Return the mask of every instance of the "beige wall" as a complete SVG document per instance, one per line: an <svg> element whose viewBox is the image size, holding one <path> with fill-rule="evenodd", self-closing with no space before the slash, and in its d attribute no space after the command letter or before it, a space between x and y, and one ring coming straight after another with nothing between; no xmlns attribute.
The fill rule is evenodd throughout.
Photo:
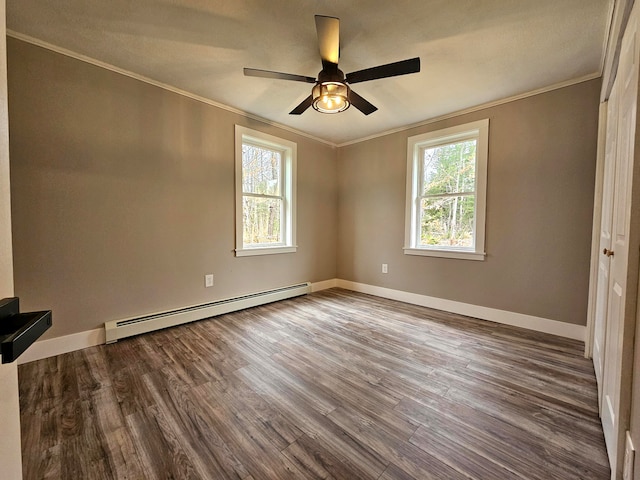
<svg viewBox="0 0 640 480"><path fill-rule="evenodd" d="M600 82L594 80L444 121L341 148L338 165L339 190L338 277L347 280L577 324L585 324L586 318ZM405 210L406 160L407 137L417 134L484 118L490 118L486 237L486 261L476 261L403 255ZM381 263L388 263L389 274L381 274Z"/></svg>
<svg viewBox="0 0 640 480"><path fill-rule="evenodd" d="M16 291L27 309L54 309L54 326L47 334L48 338L100 327L104 321L180 307L295 282L338 278L578 324L585 323L597 130L599 81L592 81L407 131L337 149L14 39L9 39L9 80L15 277ZM481 262L403 255L407 136L482 118L490 118L487 231L487 260ZM234 258L233 127L235 122L298 142L298 254ZM204 289L203 274L215 273L215 288ZM389 275L380 274L380 263L389 263Z"/></svg>
<svg viewBox="0 0 640 480"><path fill-rule="evenodd" d="M53 309L54 324L46 337L54 337L100 327L106 321L195 304L304 281L319 281L335 278L337 206L336 153L333 147L240 116L14 39L8 39L9 87L11 129L10 134L15 290L25 310ZM286 138L298 143L297 254L235 258L234 250L234 127L237 123ZM215 274L215 287L204 288L204 274Z"/></svg>

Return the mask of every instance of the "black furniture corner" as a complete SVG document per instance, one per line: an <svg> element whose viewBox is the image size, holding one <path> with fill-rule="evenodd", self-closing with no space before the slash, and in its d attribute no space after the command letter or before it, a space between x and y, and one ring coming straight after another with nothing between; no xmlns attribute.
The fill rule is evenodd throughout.
<svg viewBox="0 0 640 480"><path fill-rule="evenodd" d="M2 364L9 363L14 361L52 325L52 315L51 311L44 311L24 313L19 312L19 297L10 297L0 300L0 352L2 355Z"/></svg>

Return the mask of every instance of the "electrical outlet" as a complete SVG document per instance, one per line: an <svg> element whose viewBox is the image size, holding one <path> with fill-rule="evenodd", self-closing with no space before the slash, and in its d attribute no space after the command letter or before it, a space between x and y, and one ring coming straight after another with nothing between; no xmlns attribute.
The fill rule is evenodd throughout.
<svg viewBox="0 0 640 480"><path fill-rule="evenodd" d="M630 433L628 430L626 433L626 439L624 457L623 480L634 480L634 455L635 451L633 443L631 439Z"/></svg>
<svg viewBox="0 0 640 480"><path fill-rule="evenodd" d="M382 272L383 274L387 274L388 272L388 264L382 264Z"/></svg>
<svg viewBox="0 0 640 480"><path fill-rule="evenodd" d="M212 287L214 284L214 278L213 274L206 274L205 277L205 287Z"/></svg>

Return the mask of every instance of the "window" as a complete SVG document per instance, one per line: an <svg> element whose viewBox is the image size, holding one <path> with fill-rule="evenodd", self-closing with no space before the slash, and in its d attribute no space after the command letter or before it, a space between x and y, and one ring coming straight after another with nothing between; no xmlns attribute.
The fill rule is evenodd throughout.
<svg viewBox="0 0 640 480"><path fill-rule="evenodd" d="M407 201L406 210L405 254L484 260L484 241L489 119L411 137L408 141Z"/></svg>
<svg viewBox="0 0 640 480"><path fill-rule="evenodd" d="M235 129L236 143L236 256L287 253L296 252L295 235L295 184L296 144L292 142L236 125Z"/></svg>

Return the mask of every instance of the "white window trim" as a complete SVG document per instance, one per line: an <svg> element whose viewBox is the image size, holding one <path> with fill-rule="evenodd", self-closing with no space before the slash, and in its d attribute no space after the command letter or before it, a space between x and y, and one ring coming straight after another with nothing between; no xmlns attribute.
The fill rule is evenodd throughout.
<svg viewBox="0 0 640 480"><path fill-rule="evenodd" d="M242 256L265 255L272 254L293 253L297 251L296 238L296 177L297 147L296 143L238 125L235 125L235 155L236 233L236 244L235 253L237 257ZM257 145L282 151L282 173L283 203L284 208L283 217L284 222L282 226L284 243L265 246L246 247L243 242L243 220L242 215L243 207L242 170L242 146L245 141Z"/></svg>
<svg viewBox="0 0 640 480"><path fill-rule="evenodd" d="M484 260L486 255L485 250L486 193L487 177L489 119L482 120L414 136L408 138L407 159L407 170L404 253L408 255L417 255L472 260ZM475 244L473 249L453 248L436 246L432 247L418 247L418 240L417 233L419 213L418 201L420 194L420 149L426 146L435 146L450 143L469 138L477 138L476 153L476 176L475 181L476 203L474 222L475 228Z"/></svg>

